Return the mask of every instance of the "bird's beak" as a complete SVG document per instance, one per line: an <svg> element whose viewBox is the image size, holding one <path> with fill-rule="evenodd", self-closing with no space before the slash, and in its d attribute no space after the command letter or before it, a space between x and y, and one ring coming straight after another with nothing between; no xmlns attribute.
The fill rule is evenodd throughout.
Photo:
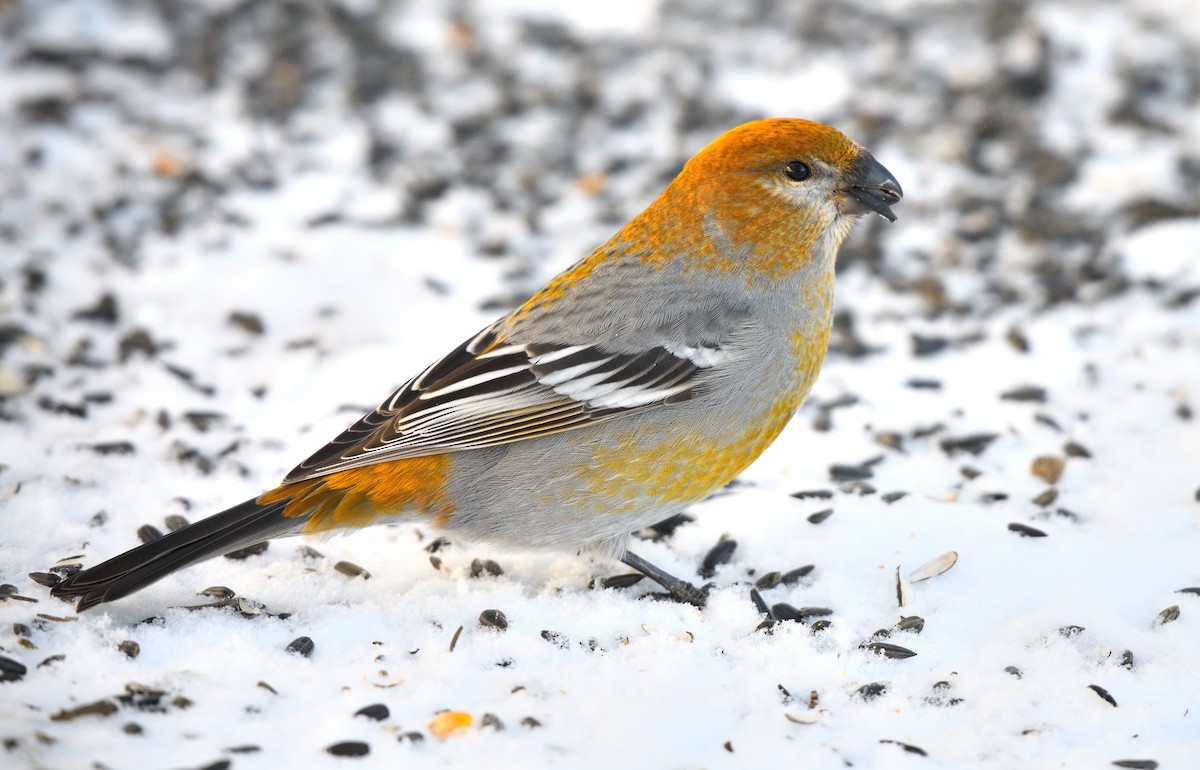
<svg viewBox="0 0 1200 770"><path fill-rule="evenodd" d="M843 195L842 213L847 214L864 214L873 211L893 222L897 219L890 207L900 201L903 195L902 189L893 175L868 152L863 150L858 155L845 179L845 183L839 190Z"/></svg>

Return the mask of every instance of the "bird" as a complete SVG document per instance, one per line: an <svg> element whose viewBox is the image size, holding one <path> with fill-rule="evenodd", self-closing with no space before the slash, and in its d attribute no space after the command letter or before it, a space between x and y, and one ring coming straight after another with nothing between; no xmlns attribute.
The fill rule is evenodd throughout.
<svg viewBox="0 0 1200 770"><path fill-rule="evenodd" d="M592 549L617 559L659 584L672 599L703 607L708 592L639 558L628 546L631 533L676 514L730 482L773 442L810 392L826 353L833 317L835 261L839 247L857 219L874 212L892 222L903 191L897 179L867 150L830 125L797 118L767 118L732 127L696 154L654 201L603 244L542 287L517 309L495 321L400 386L381 404L298 465L272 490L64 578L51 594L77 601L77 612L119 599L196 562L276 537L337 531L393 522L422 522L466 539L523 549Z"/></svg>

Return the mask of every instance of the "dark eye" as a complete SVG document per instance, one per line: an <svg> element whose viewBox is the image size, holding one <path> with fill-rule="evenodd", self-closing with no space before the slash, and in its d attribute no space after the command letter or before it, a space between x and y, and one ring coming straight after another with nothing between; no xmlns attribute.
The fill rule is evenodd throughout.
<svg viewBox="0 0 1200 770"><path fill-rule="evenodd" d="M794 160L788 162L785 166L785 173L788 178L794 181L803 181L811 176L811 170L809 166L801 161Z"/></svg>

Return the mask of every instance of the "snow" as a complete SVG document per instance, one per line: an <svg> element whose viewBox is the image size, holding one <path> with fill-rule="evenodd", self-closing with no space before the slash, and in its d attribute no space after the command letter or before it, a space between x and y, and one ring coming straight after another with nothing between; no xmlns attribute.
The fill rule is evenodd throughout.
<svg viewBox="0 0 1200 770"><path fill-rule="evenodd" d="M0 765L7 767L347 767L758 767L797 762L812 768L1104 767L1128 758L1192 768L1200 757L1199 663L1200 587L1200 193L1192 71L1176 65L1200 40L1186 0L995 7L915 1L890 6L766 3L753 15L716 3L576 4L491 0L457 8L344 0L311 16L267 4L186 4L168 15L151 2L32 4L0 11L0 123L7 138L0 158L0 581L25 598L0 600L0 654L27 669L0 687ZM78 615L28 576L78 553L90 565L138 544L136 529L176 514L194 521L261 492L403 381L502 313L645 206L692 151L742 119L789 113L832 121L871 148L906 188L897 223L863 222L843 251L837 306L846 316L810 400L776 443L734 485L688 511L695 519L660 541L634 539L638 555L693 582L706 555L724 535L738 542L704 609L647 598L648 580L623 590L588 587L627 568L589 554L510 551L456 540L433 551L434 527L389 525L320 541L277 540L261 555L201 563L128 598ZM814 564L801 580L759 589L766 603L831 609L828 628L787 620L766 628L749 594L757 579ZM227 586L265 612L209 607L208 586ZM429 725L443 709L471 714L471 728L439 739ZM941 575L910 583L913 569L951 551L958 561ZM369 745L365 759L332 756L326 749L347 740ZM866 465L862 483L831 480L836 465ZM863 648L877 640L917 653L894 660ZM1057 482L1034 474L1044 456L1063 461ZM503 575L471 577L474 559L495 559ZM987 434L976 455L942 443ZM115 712L53 718L101 700ZM506 631L480 625L486 609L505 613ZM300 636L315 643L309 658L286 650ZM376 722L355 712L381 702L389 716ZM114 318L91 312L105 293L115 302ZM876 637L912 615L925 625ZM338 571L343 560L363 567L369 579ZM156 350L130 348L142 331ZM943 348L917 352L916 335ZM96 451L126 441L133 452Z"/></svg>

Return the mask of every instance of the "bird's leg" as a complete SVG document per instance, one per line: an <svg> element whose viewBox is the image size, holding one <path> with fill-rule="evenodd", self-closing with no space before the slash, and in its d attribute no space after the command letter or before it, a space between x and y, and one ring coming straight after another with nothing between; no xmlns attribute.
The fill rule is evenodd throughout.
<svg viewBox="0 0 1200 770"><path fill-rule="evenodd" d="M663 587L674 601L691 604L697 607L704 607L707 599L707 588L698 588L689 582L675 577L669 574L638 556L630 551L626 551L620 560L625 564L643 574Z"/></svg>

